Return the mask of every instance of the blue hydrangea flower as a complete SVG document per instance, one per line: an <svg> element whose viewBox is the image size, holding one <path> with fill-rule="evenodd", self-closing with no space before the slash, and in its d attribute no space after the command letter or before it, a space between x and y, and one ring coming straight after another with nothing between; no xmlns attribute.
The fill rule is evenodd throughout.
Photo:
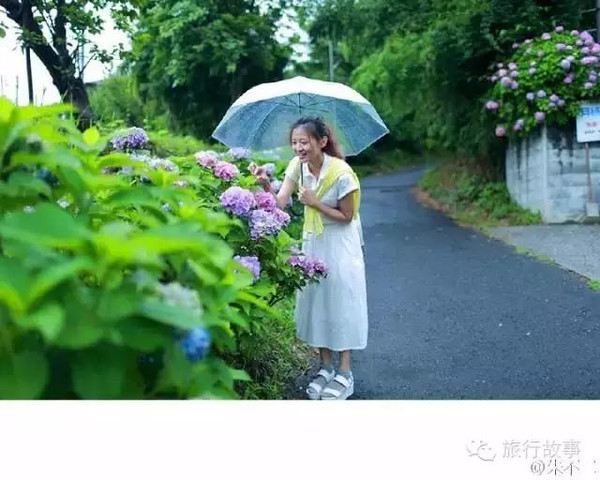
<svg viewBox="0 0 600 480"><path fill-rule="evenodd" d="M179 346L188 359L192 362L196 362L205 358L209 351L211 342L210 333L205 327L197 327L186 332L179 342Z"/></svg>

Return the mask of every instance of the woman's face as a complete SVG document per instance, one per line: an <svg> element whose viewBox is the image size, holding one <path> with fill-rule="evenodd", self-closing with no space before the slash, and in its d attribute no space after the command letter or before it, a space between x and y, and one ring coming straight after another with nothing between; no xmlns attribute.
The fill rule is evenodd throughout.
<svg viewBox="0 0 600 480"><path fill-rule="evenodd" d="M307 130L302 127L298 127L292 131L291 145L295 153L299 158L302 163L315 160L322 154L321 152L327 142L327 137L325 137L319 141L311 135Z"/></svg>

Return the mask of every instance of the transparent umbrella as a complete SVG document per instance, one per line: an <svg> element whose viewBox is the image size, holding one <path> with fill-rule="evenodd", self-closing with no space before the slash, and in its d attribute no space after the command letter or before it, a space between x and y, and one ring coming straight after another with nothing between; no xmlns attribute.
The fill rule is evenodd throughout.
<svg viewBox="0 0 600 480"><path fill-rule="evenodd" d="M390 131L386 126L374 108L360 93L345 85L338 83L321 81L299 76L287 80L261 84L252 88L245 93L230 107L212 135L215 139L232 148L246 148L256 151L267 151L287 146L289 142L289 127L300 117L308 115L321 116L333 129L345 156L355 156Z"/></svg>

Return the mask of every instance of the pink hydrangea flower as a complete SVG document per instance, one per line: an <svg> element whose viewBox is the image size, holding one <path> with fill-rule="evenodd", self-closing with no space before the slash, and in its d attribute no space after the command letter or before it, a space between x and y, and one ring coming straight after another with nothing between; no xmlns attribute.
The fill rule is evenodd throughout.
<svg viewBox="0 0 600 480"><path fill-rule="evenodd" d="M499 107L499 103L493 100L489 100L491 101L486 102L485 107L488 110L492 111L496 111Z"/></svg>
<svg viewBox="0 0 600 480"><path fill-rule="evenodd" d="M218 161L215 165L213 171L214 175L226 181L230 181L239 175L239 169L234 164L224 161Z"/></svg>
<svg viewBox="0 0 600 480"><path fill-rule="evenodd" d="M505 127L501 126L497 126L495 130L495 132L496 136L501 137L507 136L506 135L506 131Z"/></svg>
<svg viewBox="0 0 600 480"><path fill-rule="evenodd" d="M219 160L219 154L215 152L210 150L202 151L197 152L194 156L196 161L198 165L203 166L201 167L212 169L216 164Z"/></svg>
<svg viewBox="0 0 600 480"><path fill-rule="evenodd" d="M277 208L276 198L271 193L265 192L256 192L254 193L257 206L259 208L267 210L273 210Z"/></svg>

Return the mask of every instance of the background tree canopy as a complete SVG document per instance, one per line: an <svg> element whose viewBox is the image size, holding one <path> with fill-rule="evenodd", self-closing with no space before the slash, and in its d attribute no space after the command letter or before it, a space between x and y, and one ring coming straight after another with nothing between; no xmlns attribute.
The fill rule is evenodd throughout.
<svg viewBox="0 0 600 480"><path fill-rule="evenodd" d="M275 40L276 22L280 11L277 7L261 13L255 1L235 0L224 2L214 0L192 1L169 0L165 1L150 0L141 10L138 28L133 38L130 60L131 69L138 82L142 99L160 98L168 111L172 127L177 130L208 138L231 103L247 89L259 83L280 79L291 52L290 48L282 45Z"/></svg>
<svg viewBox="0 0 600 480"><path fill-rule="evenodd" d="M511 51L513 43L541 33L559 24L582 30L594 28L593 2L589 0L536 1L532 0L451 0L444 2L428 0L405 0L398 2L383 0L315 0L302 6L302 22L310 35L313 48L310 62L297 68L301 72L324 74L327 63L327 42L333 38L338 66L335 72L337 81L347 81L372 101L390 128L393 142L415 149L435 149L455 152L482 159L499 171L502 166L502 149L493 134L482 108L490 84L487 79L490 66Z"/></svg>

